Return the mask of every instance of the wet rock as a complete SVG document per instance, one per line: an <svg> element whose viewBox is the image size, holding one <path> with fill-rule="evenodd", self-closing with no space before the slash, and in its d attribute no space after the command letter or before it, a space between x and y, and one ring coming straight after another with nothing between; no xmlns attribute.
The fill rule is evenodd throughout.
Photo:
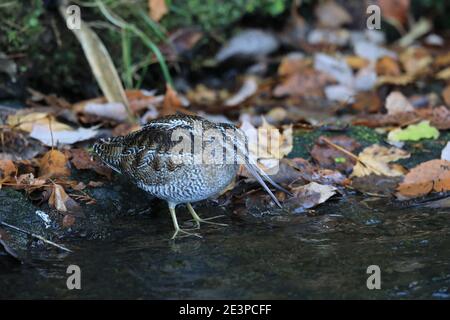
<svg viewBox="0 0 450 320"><path fill-rule="evenodd" d="M47 239L70 248L72 242L82 239L106 239L116 227L115 220L121 217L144 212L148 215L150 205L155 198L153 198L127 181L118 178L104 186L85 190L89 195L96 200L96 203L88 205L82 204L83 218L77 217L71 227L64 227L63 223L64 215L46 205L36 206L21 192L10 189L0 189L0 195L0 220L32 233L37 234ZM5 228L11 237L7 244L20 253L33 248L47 248L49 247L40 241L30 241L27 235Z"/></svg>

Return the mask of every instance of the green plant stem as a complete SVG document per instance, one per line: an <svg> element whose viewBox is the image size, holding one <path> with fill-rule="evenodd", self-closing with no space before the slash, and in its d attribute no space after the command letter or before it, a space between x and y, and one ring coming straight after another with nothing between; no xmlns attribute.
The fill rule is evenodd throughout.
<svg viewBox="0 0 450 320"><path fill-rule="evenodd" d="M129 89L133 87L132 69L131 66L131 39L129 35L129 31L126 29L122 29L121 35L122 43L122 53L124 72L124 80L126 88Z"/></svg>
<svg viewBox="0 0 450 320"><path fill-rule="evenodd" d="M119 28L126 29L130 31L139 37L144 44L154 53L160 65L161 70L165 79L165 81L173 87L173 83L168 67L162 54L158 47L157 47L149 37L134 25L126 22L112 15L101 1L96 0L96 2L103 15L113 24L119 27Z"/></svg>

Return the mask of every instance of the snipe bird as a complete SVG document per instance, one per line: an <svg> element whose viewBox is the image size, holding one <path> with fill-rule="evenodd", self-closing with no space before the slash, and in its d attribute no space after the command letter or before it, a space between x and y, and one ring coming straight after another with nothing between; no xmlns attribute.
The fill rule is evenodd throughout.
<svg viewBox="0 0 450 320"><path fill-rule="evenodd" d="M276 183L260 169L247 153L247 140L243 132L233 125L224 123L214 123L200 117L183 115L173 115L151 121L138 131L133 132L128 135L99 140L93 147L94 153L108 166L114 170L127 176L139 187L156 197L167 201L169 209L175 230L172 239L176 238L179 233L201 237L200 235L179 227L175 211L175 207L179 204L185 203L196 224L196 228L200 229L200 223L207 223L219 225L225 225L209 221L215 218L203 219L199 217L190 203L203 200L218 194L228 186L236 175L240 164L244 164L247 169L262 186L277 205L281 207L280 203L264 181L263 178L276 188L288 192Z"/></svg>

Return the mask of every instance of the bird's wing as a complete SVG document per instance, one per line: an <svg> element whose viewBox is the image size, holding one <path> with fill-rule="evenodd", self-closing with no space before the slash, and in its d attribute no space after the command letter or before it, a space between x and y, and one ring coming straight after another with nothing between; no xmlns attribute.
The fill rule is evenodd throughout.
<svg viewBox="0 0 450 320"><path fill-rule="evenodd" d="M170 121L166 119L161 121L157 120L152 121L140 130L130 134L124 139L126 142L121 154L121 171L134 179L147 184L169 182L170 178L184 165L193 159L193 154L189 143L184 143L189 140L192 129L192 120L190 121L176 118Z"/></svg>

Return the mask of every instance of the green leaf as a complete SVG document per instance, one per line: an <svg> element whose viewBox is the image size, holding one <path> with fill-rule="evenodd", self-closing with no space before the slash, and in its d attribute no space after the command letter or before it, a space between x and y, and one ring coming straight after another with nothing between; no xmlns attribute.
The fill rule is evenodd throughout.
<svg viewBox="0 0 450 320"><path fill-rule="evenodd" d="M429 121L421 121L420 123L416 124L409 125L407 128L403 129L398 128L391 131L388 136L388 140L395 141L418 141L422 139L437 139L439 136L439 131L434 127L430 126Z"/></svg>

